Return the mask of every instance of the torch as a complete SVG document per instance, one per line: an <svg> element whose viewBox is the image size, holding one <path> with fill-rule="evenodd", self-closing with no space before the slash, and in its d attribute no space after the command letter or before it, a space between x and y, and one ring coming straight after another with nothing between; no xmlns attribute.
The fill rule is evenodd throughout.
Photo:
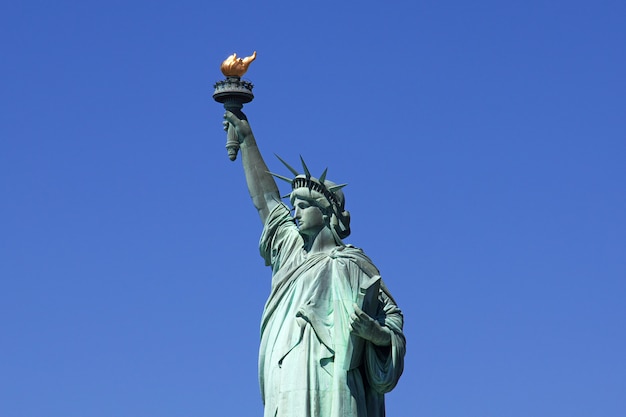
<svg viewBox="0 0 626 417"><path fill-rule="evenodd" d="M225 109L233 113L242 120L248 120L241 110L244 104L252 101L254 97L252 92L253 84L247 81L241 80L251 62L255 60L256 56L256 50L251 56L243 58L237 58L236 52L221 63L221 70L226 79L217 82L214 86L214 92L213 97L215 101L223 104ZM239 148L239 142L233 125L229 124L227 132L227 141L226 146L229 158L232 162L236 159Z"/></svg>

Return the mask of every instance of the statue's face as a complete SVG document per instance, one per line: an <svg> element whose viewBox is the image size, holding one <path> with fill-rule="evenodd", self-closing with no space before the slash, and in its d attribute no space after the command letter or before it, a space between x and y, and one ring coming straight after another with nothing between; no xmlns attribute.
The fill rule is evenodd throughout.
<svg viewBox="0 0 626 417"><path fill-rule="evenodd" d="M325 221L322 212L319 207L304 199L296 198L294 201L294 217L298 225L299 231L302 235L315 236L325 227Z"/></svg>

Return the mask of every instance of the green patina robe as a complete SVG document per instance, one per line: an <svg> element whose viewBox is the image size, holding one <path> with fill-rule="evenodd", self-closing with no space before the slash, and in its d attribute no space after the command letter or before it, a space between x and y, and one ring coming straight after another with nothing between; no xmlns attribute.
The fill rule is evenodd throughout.
<svg viewBox="0 0 626 417"><path fill-rule="evenodd" d="M287 207L281 203L269 214L260 242L261 254L273 272L271 293L264 309L261 327L261 343L259 357L259 376L266 417L384 417L384 394L394 388L403 370L405 339L402 333L403 317L384 284L379 293L380 304L375 319L392 331L392 343L390 347L379 347L367 342L361 345L364 352L352 353L363 356L361 362L349 370L350 318L361 285L379 272L361 250L350 246L338 247L329 253L308 255L303 248L303 240Z"/></svg>

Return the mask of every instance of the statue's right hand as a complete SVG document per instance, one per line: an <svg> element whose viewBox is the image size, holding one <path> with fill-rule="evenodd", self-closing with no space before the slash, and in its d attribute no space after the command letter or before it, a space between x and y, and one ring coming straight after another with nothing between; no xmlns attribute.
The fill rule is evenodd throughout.
<svg viewBox="0 0 626 417"><path fill-rule="evenodd" d="M225 131L228 131L231 125L234 128L239 142L243 143L247 137L252 136L252 132L247 120L243 120L238 117L233 113L227 110L224 115L224 119L225 119L223 123Z"/></svg>

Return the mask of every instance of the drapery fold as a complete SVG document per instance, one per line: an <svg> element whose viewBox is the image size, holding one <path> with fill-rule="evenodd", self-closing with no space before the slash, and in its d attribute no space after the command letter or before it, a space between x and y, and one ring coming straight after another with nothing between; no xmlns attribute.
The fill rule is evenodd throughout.
<svg viewBox="0 0 626 417"><path fill-rule="evenodd" d="M380 307L375 318L392 332L392 342L390 347L379 347L367 342L363 345L362 364L349 372L345 370L346 352L350 337L350 317L360 286L379 271L361 250L350 246L341 246L328 253L308 255L303 248L303 241L287 207L281 204L271 212L266 222L260 241L260 252L267 265L272 267L272 283L270 295L264 309L261 325L261 342L259 354L259 379L266 417L384 417L384 394L394 388L402 372L405 349L405 341L402 331L403 317L386 287L382 285L379 294Z"/></svg>

